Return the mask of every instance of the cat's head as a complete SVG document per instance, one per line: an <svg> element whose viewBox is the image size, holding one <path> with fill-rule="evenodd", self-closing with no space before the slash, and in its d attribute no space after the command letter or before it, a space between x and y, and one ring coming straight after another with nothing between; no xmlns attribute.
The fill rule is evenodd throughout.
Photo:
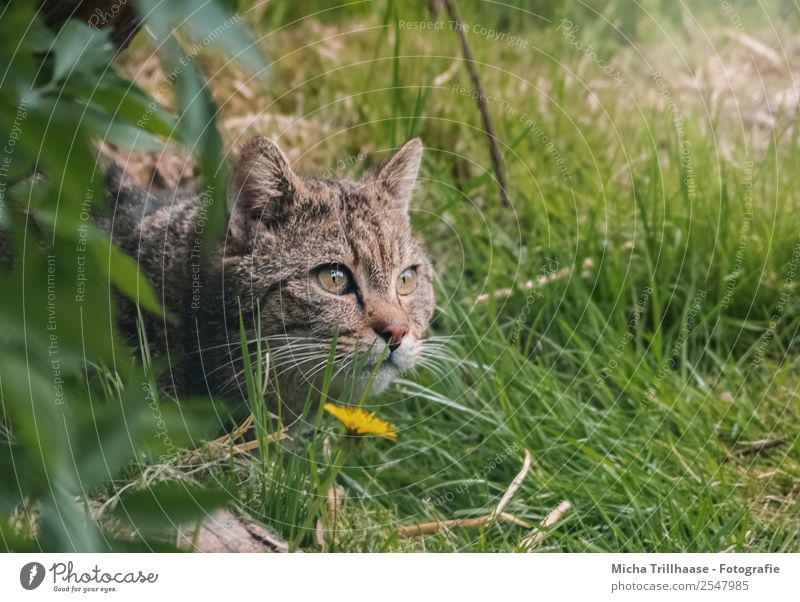
<svg viewBox="0 0 800 602"><path fill-rule="evenodd" d="M269 337L273 361L295 385L299 379L319 382L335 334L337 337L334 385L348 379L360 389L380 362L371 391L382 391L395 376L412 368L421 355L423 336L434 310L431 264L421 244L411 233L408 210L423 151L419 138L409 141L380 168L356 182L299 176L276 144L265 138L255 138L244 147L234 172L226 281L241 299L259 299L262 332Z"/></svg>

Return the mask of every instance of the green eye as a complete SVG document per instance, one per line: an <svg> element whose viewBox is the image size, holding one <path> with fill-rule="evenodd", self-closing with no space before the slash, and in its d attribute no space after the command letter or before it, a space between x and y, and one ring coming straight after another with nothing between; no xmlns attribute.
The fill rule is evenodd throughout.
<svg viewBox="0 0 800 602"><path fill-rule="evenodd" d="M417 273L415 267L408 267L400 273L397 282L397 292L401 295L407 295L413 292L417 286Z"/></svg>
<svg viewBox="0 0 800 602"><path fill-rule="evenodd" d="M349 273L346 269L335 264L324 266L317 269L317 279L321 287L328 292L338 295L344 294L350 291L352 287L352 279Z"/></svg>

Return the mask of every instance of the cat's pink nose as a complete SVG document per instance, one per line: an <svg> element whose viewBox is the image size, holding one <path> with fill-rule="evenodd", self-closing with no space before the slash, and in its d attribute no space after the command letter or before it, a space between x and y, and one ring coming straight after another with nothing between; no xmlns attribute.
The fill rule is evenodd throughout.
<svg viewBox="0 0 800 602"><path fill-rule="evenodd" d="M404 336L408 334L409 330L408 325L401 322L394 321L379 325L375 329L378 335L388 344L390 351L394 351L399 347Z"/></svg>

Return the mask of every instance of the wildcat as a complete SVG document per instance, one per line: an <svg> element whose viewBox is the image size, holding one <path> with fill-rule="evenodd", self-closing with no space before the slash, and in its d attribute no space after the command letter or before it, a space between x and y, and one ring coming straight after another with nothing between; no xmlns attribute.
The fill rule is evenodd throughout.
<svg viewBox="0 0 800 602"><path fill-rule="evenodd" d="M422 352L423 335L434 311L431 264L420 241L410 231L408 208L424 148L418 138L408 142L381 167L358 182L299 176L274 141L259 137L245 145L233 170L227 233L207 254L199 252L206 199L197 193L178 191L166 199L130 184L118 167L110 169L106 179L115 207L114 215L102 223L114 242L137 261L164 307L177 322L146 314L143 324L153 355L165 357L169 367L160 384L174 394L201 394L241 399L246 391L239 329L240 311L247 325L248 349L253 365L265 359L255 357L256 323L260 323L263 350L269 345L272 382L290 408L297 411L310 384L318 386L336 336L333 390L360 390L372 379L371 392L383 391L397 374L412 369ZM120 326L131 339L136 336L137 313L133 302L120 298Z"/></svg>

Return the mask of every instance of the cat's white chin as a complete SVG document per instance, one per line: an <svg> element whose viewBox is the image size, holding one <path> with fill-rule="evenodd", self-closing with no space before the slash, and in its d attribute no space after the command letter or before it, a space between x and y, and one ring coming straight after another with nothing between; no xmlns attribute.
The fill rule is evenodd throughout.
<svg viewBox="0 0 800 602"><path fill-rule="evenodd" d="M376 373L369 392L373 395L379 394L386 390L394 379L402 372L394 366L384 363L378 370Z"/></svg>
<svg viewBox="0 0 800 602"><path fill-rule="evenodd" d="M351 371L339 373L330 384L330 393L335 396L343 393L350 394L357 398L369 387L369 395L373 396L384 392L396 378L403 376L413 369L419 356L420 348L419 342L407 338L402 344L380 363L380 367L376 368L385 349L377 347L369 350L372 355L356 374ZM321 379L320 371L317 371L317 378Z"/></svg>
<svg viewBox="0 0 800 602"><path fill-rule="evenodd" d="M407 336L395 351L391 353L386 363L391 367L396 368L399 372L404 372L413 368L419 355L420 349L420 344L410 336Z"/></svg>
<svg viewBox="0 0 800 602"><path fill-rule="evenodd" d="M416 363L419 353L419 343L407 337L395 351L381 364L376 373L370 389L370 393L375 395L385 391L394 379L406 373L412 369ZM371 377L374 370L374 366L365 369L363 377L366 381Z"/></svg>

